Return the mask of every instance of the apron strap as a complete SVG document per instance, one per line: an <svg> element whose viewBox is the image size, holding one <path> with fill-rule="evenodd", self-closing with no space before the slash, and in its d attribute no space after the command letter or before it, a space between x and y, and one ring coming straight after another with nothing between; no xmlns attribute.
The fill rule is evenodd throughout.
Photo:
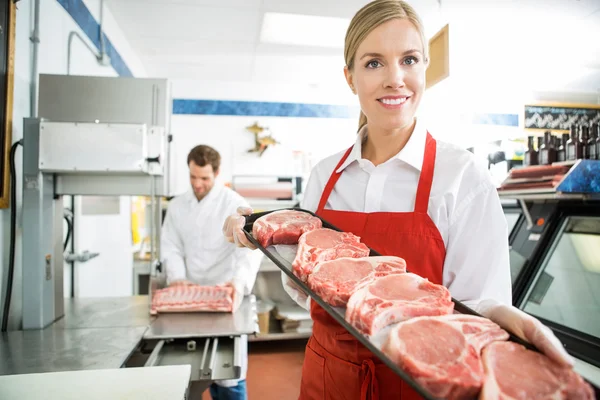
<svg viewBox="0 0 600 400"><path fill-rule="evenodd" d="M363 381L361 387L361 400L379 400L379 395L378 384L375 372L375 366L374 362L370 359L365 359L362 364L361 369L364 374Z"/></svg>
<svg viewBox="0 0 600 400"><path fill-rule="evenodd" d="M342 165L346 160L353 149L352 145L346 152L341 159L335 168L328 181L325 187L320 200L316 213L317 215L321 214L334 187L342 174L336 172Z"/></svg>
<svg viewBox="0 0 600 400"><path fill-rule="evenodd" d="M422 168L416 193L415 208L415 212L420 213L427 213L430 194L434 173L436 154L436 141L427 131L427 135Z"/></svg>

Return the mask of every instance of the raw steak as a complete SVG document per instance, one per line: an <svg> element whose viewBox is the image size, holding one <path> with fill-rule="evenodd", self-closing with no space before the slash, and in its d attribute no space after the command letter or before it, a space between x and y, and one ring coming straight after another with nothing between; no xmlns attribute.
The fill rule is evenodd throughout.
<svg viewBox="0 0 600 400"><path fill-rule="evenodd" d="M256 220L253 225L253 235L262 247L266 247L273 244L297 244L300 237L303 233L323 227L320 219L308 213L295 210L280 210L272 212L261 217Z"/></svg>
<svg viewBox="0 0 600 400"><path fill-rule="evenodd" d="M454 307L450 292L441 285L434 284L419 276L411 273L395 275L390 275L378 278L354 293L348 301L345 319L351 324L366 335L373 335L383 328L392 324L400 322L413 317L452 314Z"/></svg>
<svg viewBox="0 0 600 400"><path fill-rule="evenodd" d="M542 354L527 349L522 345L512 342L491 343L483 350L482 357L486 376L479 399L492 400L532 399L549 400L579 400L594 399L593 388L580 377L573 369L560 366Z"/></svg>
<svg viewBox="0 0 600 400"><path fill-rule="evenodd" d="M398 257L388 256L377 256L375 257L353 258L345 257L323 262L316 265L312 273L308 278L308 286L326 302L334 306L345 306L352 294L363 286L371 282L376 278L392 274L406 273L406 264L404 260Z"/></svg>
<svg viewBox="0 0 600 400"><path fill-rule="evenodd" d="M356 258L367 257L370 252L369 248L364 244L360 242L360 237L348 232L340 232L325 228L313 230L302 235L298 242L298 247L296 257L292 265L294 274L304 282L306 282L317 263L344 257Z"/></svg>
<svg viewBox="0 0 600 400"><path fill-rule="evenodd" d="M388 337L382 348L382 352L407 373L435 397L446 399L474 399L479 392L484 380L484 371L480 355L482 348L492 342L508 340L509 334L491 321L485 318L469 315L454 314L432 317L416 317L392 327Z"/></svg>
<svg viewBox="0 0 600 400"><path fill-rule="evenodd" d="M212 286L212 287L196 285L178 285L158 290L153 294L150 314L154 315L160 312L198 312L202 311L223 312L232 312L234 289L230 286Z"/></svg>

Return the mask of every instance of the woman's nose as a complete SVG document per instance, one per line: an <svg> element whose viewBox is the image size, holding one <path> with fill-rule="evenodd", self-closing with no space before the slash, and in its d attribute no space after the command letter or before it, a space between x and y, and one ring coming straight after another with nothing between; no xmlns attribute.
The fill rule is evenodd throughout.
<svg viewBox="0 0 600 400"><path fill-rule="evenodd" d="M402 67L397 65L393 65L387 69L387 74L385 83L385 87L394 89L399 88L404 86L404 82L405 72Z"/></svg>

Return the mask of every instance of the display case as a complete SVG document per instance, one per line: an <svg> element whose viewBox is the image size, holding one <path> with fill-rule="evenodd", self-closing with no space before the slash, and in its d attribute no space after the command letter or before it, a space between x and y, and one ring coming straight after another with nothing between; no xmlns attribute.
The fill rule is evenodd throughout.
<svg viewBox="0 0 600 400"><path fill-rule="evenodd" d="M542 320L554 330L568 346L574 356L600 368L600 204L562 204L557 207L557 218L555 226L538 258L532 262L524 273L527 278L515 305L526 312Z"/></svg>
<svg viewBox="0 0 600 400"><path fill-rule="evenodd" d="M518 210L505 208L510 231L510 258L513 287L513 305L542 321L546 326L550 327L576 361L578 372L596 384L600 383L600 202L580 199L567 200L540 200L521 202L522 215L517 218ZM510 218L516 221L511 230Z"/></svg>

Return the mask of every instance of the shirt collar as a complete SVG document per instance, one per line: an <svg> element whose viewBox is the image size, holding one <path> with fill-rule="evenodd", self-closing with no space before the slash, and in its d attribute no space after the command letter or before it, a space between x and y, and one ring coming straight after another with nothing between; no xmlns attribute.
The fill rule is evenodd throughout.
<svg viewBox="0 0 600 400"><path fill-rule="evenodd" d="M416 124L412 134L404 148L396 155L393 157L410 165L421 172L423 162L427 132L422 122L417 118ZM368 132L368 125L365 125L359 132L355 143L350 153L344 163L335 171L339 173L342 171L354 161L358 161L362 159L362 147L363 141L366 137Z"/></svg>

